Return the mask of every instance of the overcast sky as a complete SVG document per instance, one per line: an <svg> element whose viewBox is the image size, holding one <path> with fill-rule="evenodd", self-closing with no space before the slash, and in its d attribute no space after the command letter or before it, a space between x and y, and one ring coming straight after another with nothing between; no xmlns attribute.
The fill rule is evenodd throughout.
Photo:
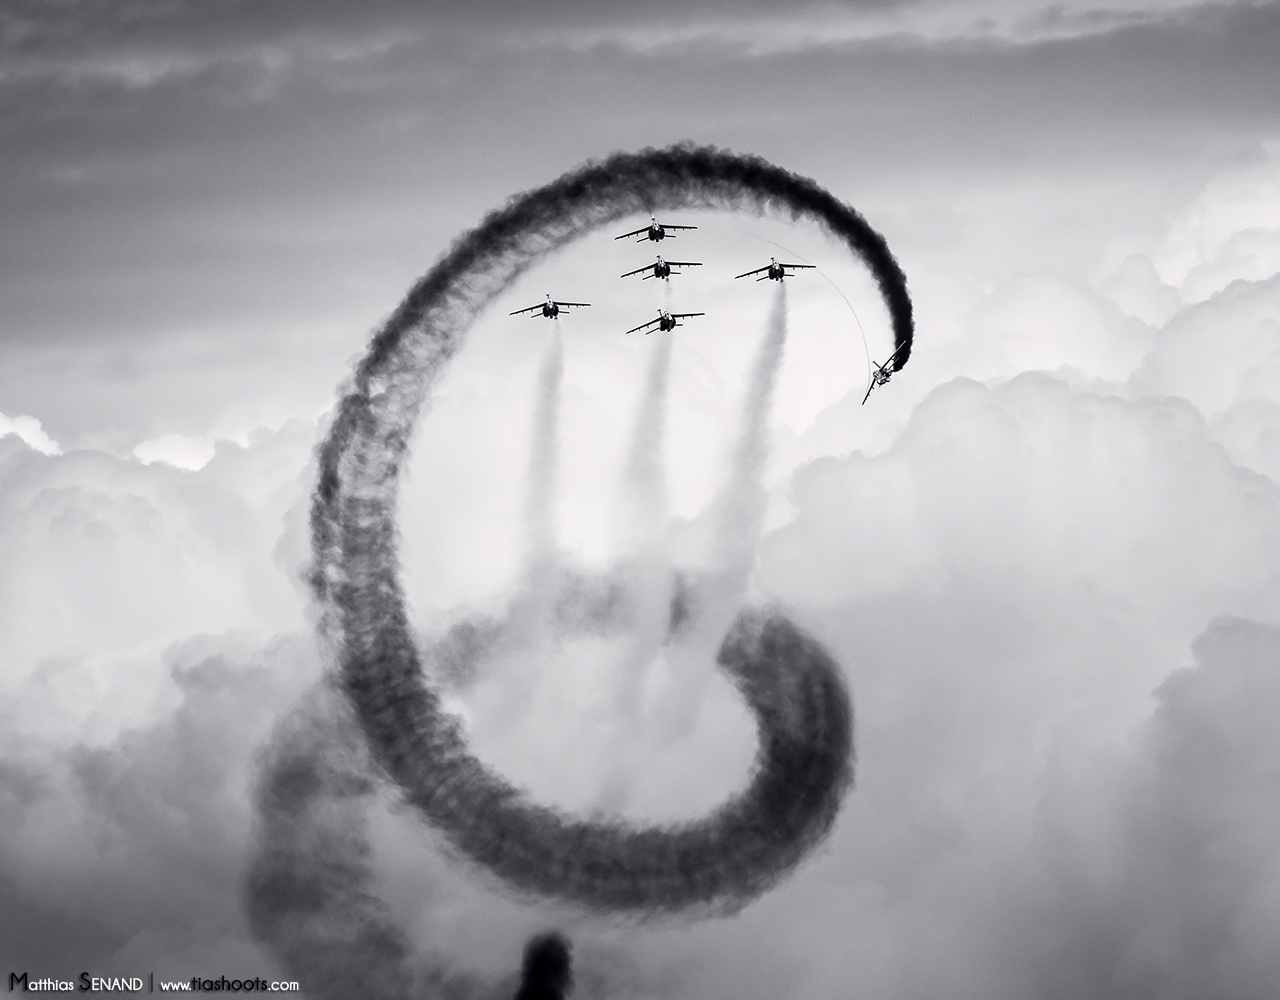
<svg viewBox="0 0 1280 1000"><path fill-rule="evenodd" d="M238 889L250 843L253 762L273 723L320 673L302 584L312 455L338 387L379 323L454 238L511 196L612 151L690 140L757 154L818 181L882 231L904 267L919 317L913 361L863 407L867 355L884 358L888 327L864 273L803 226L699 215L700 231L663 247L707 256L703 272L670 292L710 303L705 324L676 331L667 448L673 544L698 536L719 483L768 296L717 284L713 272L790 252L820 261L859 312L866 347L828 284L792 284L790 337L774 412L769 514L753 591L786 604L830 646L848 673L858 712L859 780L831 842L792 880L737 919L670 928L573 927L586 948L626 967L618 997L1250 998L1280 995L1280 748L1272 725L1280 641L1280 4L1113 0L933 0L784 5L760 2L491 3L7 0L0 8L0 872L0 963L49 975L273 969L241 917ZM420 430L405 489L404 578L422 628L501 603L518 571L534 380L550 325L505 317L545 292L598 304L566 320L560 512L566 558L600 566L610 560L621 455L652 344L608 325L662 303L662 290L613 283L650 253L600 236L523 280L477 327ZM412 823L380 806L377 855L392 907L417 944L479 973L507 974L543 914L459 876ZM632 745L635 809L705 809L738 786L750 738L728 692L710 688L676 737L605 716L589 738L601 759ZM548 796L591 808L611 769L572 766L556 712L598 717L570 662L547 667L547 713L505 730L472 704L478 742ZM687 765L725 746L700 780Z"/></svg>

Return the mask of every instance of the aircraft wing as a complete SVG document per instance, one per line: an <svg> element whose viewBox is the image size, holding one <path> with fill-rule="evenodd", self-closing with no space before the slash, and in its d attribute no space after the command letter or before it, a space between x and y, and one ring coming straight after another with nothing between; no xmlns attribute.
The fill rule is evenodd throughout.
<svg viewBox="0 0 1280 1000"><path fill-rule="evenodd" d="M768 271L770 266L766 264L766 266L740 274L735 276L735 279L738 278L750 276Z"/></svg>
<svg viewBox="0 0 1280 1000"><path fill-rule="evenodd" d="M696 230L698 226L680 225L676 225L664 223L661 223L663 229L672 230Z"/></svg>
<svg viewBox="0 0 1280 1000"><path fill-rule="evenodd" d="M615 240L626 238L637 235L647 233L649 229L649 226L644 226L637 230L614 237Z"/></svg>
<svg viewBox="0 0 1280 1000"><path fill-rule="evenodd" d="M787 263L782 265L784 268L799 269L811 269L816 267L816 265L798 264Z"/></svg>
<svg viewBox="0 0 1280 1000"><path fill-rule="evenodd" d="M656 266L653 264L648 264L641 267L623 274L619 277L625 277L637 274L647 270L651 271Z"/></svg>
<svg viewBox="0 0 1280 1000"><path fill-rule="evenodd" d="M873 362L873 369L867 391L864 396L863 405L866 403L873 389L878 385L887 384L891 375L899 369L889 367L906 346L905 344L896 349L883 365Z"/></svg>
<svg viewBox="0 0 1280 1000"><path fill-rule="evenodd" d="M514 316L535 311L540 311L543 307L544 303L539 303L539 304L515 311L508 315Z"/></svg>
<svg viewBox="0 0 1280 1000"><path fill-rule="evenodd" d="M626 335L632 332L638 332L655 325L661 322L661 317L659 317L648 321L636 327L626 331Z"/></svg>
<svg viewBox="0 0 1280 1000"><path fill-rule="evenodd" d="M873 389L878 385L887 384L888 378L886 377L882 379L881 376L889 362L882 365L873 362L874 369L871 374L866 394L864 396L863 405L865 405Z"/></svg>
<svg viewBox="0 0 1280 1000"><path fill-rule="evenodd" d="M705 312L695 312L691 313L674 313L670 314L673 319L696 317L697 316L704 316Z"/></svg>
<svg viewBox="0 0 1280 1000"><path fill-rule="evenodd" d="M667 264L674 266L702 266L701 262L666 261Z"/></svg>
<svg viewBox="0 0 1280 1000"><path fill-rule="evenodd" d="M571 302L557 300L553 300L554 304L561 307L587 307L591 305L589 303Z"/></svg>

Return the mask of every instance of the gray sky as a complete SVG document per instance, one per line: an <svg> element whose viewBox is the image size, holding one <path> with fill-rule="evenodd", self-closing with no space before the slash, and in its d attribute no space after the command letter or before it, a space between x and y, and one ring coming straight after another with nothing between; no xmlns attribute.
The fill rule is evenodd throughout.
<svg viewBox="0 0 1280 1000"><path fill-rule="evenodd" d="M455 867L385 795L368 806L379 891L419 953L489 979L511 974L526 936L559 920L617 997L1055 1000L1073 997L1263 1000L1280 992L1280 749L1275 742L1280 550L1280 4L981 0L865 4L665 3L156 2L10 2L0 7L0 905L0 963L42 974L269 974L273 961L250 937L237 894L251 843L254 763L272 728L322 669L304 586L313 451L341 380L416 277L489 209L594 157L687 139L755 153L819 181L883 232L905 269L919 319L912 363L862 406L867 356L883 358L887 326L866 276L818 234L777 221L699 215L701 230L662 249L708 261L669 292L709 313L675 338L664 455L671 499L662 534L676 563L705 554L768 297L719 279L782 250L819 261L838 286L796 280L770 435L769 504L751 594L780 602L833 649L856 699L859 778L832 837L793 878L734 920L621 928L513 901ZM611 335L649 316L668 291L612 279L650 254L603 235L572 248L521 280L476 326L420 426L404 479L402 560L412 616L425 633L508 599L520 574L535 380L550 325L505 315L552 292L596 304L565 321L557 537L569 562L598 568L620 558L622 458L654 340ZM518 676L519 657L492 664L476 688L453 693L482 754L549 801L584 811L621 798L637 815L699 814L739 786L753 743L748 719L708 665L647 674L654 707L628 716L612 700L621 651L582 640ZM839 295L855 305L866 349Z"/></svg>
<svg viewBox="0 0 1280 1000"><path fill-rule="evenodd" d="M907 5L903 29L865 40L811 38L761 54L703 36L681 45L633 45L630 33L728 18L745 31L771 23L772 7L630 8L616 17L556 5L424 13L417 5L375 4L356 18L348 5L140 5L7 7L5 71L0 77L4 127L0 304L3 328L5 411L34 412L61 437L118 432L124 444L180 424L189 432L215 420L229 384L248 401L280 391L247 371L295 367L296 405L321 405L348 355L446 241L511 192L535 185L592 155L688 138L756 151L846 193L884 229L901 255L953 254L962 240L968 269L985 279L1016 266L1086 271L1115 233L1151 225L1175 198L1276 130L1274 59L1280 15L1275 5L1144 12L1139 24L1063 40L1011 42L996 34L932 40L922 33L940 5ZM1062 196L1013 206L1020 188L1047 183ZM955 217L972 198L983 202L976 219ZM857 20L858 10L823 9L823 17Z"/></svg>

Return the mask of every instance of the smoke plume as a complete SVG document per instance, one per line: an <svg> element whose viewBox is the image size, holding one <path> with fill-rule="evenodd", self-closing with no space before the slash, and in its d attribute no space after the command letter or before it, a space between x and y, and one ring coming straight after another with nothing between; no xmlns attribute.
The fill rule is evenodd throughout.
<svg viewBox="0 0 1280 1000"><path fill-rule="evenodd" d="M763 524L766 496L763 480L768 453L768 424L787 335L786 294L785 282L779 281L768 320L767 332L752 369L743 411L741 431L733 453L729 480L721 498L720 524L717 540L716 565L740 587L745 581Z"/></svg>
<svg viewBox="0 0 1280 1000"><path fill-rule="evenodd" d="M556 543L556 492L559 467L559 423L560 391L564 366L563 337L558 319L553 321L554 331L541 364L537 384L526 511L530 569L536 574L543 573L554 559Z"/></svg>
<svg viewBox="0 0 1280 1000"><path fill-rule="evenodd" d="M572 990L571 952L569 942L557 933L535 936L527 945L523 961L522 982L514 1000L564 1000Z"/></svg>
<svg viewBox="0 0 1280 1000"><path fill-rule="evenodd" d="M674 336L672 331L659 330L654 334L652 352L630 444L626 469L627 488L626 507L636 522L633 527L641 546L653 543L653 534L665 519L667 504L667 486L664 467L664 447L666 435L666 409Z"/></svg>
<svg viewBox="0 0 1280 1000"><path fill-rule="evenodd" d="M324 689L314 692L282 722L273 740L258 793L260 841L247 878L247 912L254 935L266 943L287 968L305 970L307 993L319 998L365 997L394 1000L412 995L414 984L407 943L372 890L371 852L365 829L367 812L374 789L364 748L334 692Z"/></svg>
<svg viewBox="0 0 1280 1000"><path fill-rule="evenodd" d="M715 523L710 568L699 574L679 596L689 616L689 642L674 651L684 683L668 689L656 711L669 736L688 732L697 717L710 676L692 660L709 655L743 603L764 521L767 497L763 479L769 452L769 419L787 336L787 307L785 282L777 283L764 336L751 369L730 461L729 475L714 504Z"/></svg>
<svg viewBox="0 0 1280 1000"><path fill-rule="evenodd" d="M626 214L681 208L769 211L817 221L867 264L888 306L898 346L897 368L910 357L912 310L903 275L883 239L854 211L811 182L755 158L695 146L614 155L515 199L463 237L412 290L371 344L341 402L319 457L319 478L312 505L312 584L341 685L374 766L458 854L520 895L561 901L598 913L733 912L773 885L829 832L852 777L853 713L840 671L824 648L777 610L742 611L733 621L715 659L756 718L758 746L753 772L745 788L700 820L639 828L615 817L583 821L532 801L470 753L459 721L443 709L439 692L425 679L397 575L396 483L417 414L475 316L527 268L568 242ZM274 823L294 832L325 810L354 811L365 786L329 763L347 744L340 738L328 752L298 752L288 737L267 770L262 801L268 831L248 889L257 930L301 976L313 960L333 973L304 973L325 983L341 979L339 933L384 958L385 996L405 987L404 946L362 885L368 855L355 834L338 832L295 854L278 849ZM752 524L758 530L764 427L786 333L784 294L780 289L748 397L747 418L729 492L736 504L726 521L741 563ZM544 365L536 430L535 479L528 508L532 551L549 551L560 355L558 337ZM638 486L658 489L661 425L654 420L652 437L636 441L630 467ZM668 362L660 340L643 406L661 409Z"/></svg>

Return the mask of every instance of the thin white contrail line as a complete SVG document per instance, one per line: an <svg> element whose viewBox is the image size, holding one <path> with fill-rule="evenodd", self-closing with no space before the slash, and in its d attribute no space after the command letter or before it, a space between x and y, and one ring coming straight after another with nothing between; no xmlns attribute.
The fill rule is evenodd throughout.
<svg viewBox="0 0 1280 1000"><path fill-rule="evenodd" d="M863 342L866 364L867 380L865 388L870 388L872 366L868 343L863 326L852 304L837 284L818 265L813 265L818 272L832 287L847 305L854 318ZM789 255L797 258L802 263L811 264L807 259L773 240L755 235L755 238L779 248Z"/></svg>

